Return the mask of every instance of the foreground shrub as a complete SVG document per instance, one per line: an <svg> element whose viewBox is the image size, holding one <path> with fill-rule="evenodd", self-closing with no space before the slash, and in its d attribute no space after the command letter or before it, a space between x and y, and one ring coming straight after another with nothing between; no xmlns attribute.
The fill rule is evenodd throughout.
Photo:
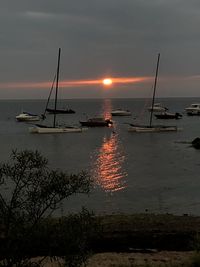
<svg viewBox="0 0 200 267"><path fill-rule="evenodd" d="M87 250L86 241L89 235L89 229L93 228L88 226L92 223L92 215L85 210L77 215L71 215L67 218L61 218L60 220L48 219L60 206L63 200L74 194L81 193L89 193L92 183L90 177L84 172L76 174L70 174L57 170L50 170L48 167L48 161L37 151L32 151L26 150L21 152L13 151L11 155L11 161L0 165L0 261L0 266L29 266L31 263L30 258L34 256L43 255L53 257L58 255L65 259L68 265L65 266L73 266L73 258L77 263L77 258L81 261L85 260L86 250Z"/></svg>

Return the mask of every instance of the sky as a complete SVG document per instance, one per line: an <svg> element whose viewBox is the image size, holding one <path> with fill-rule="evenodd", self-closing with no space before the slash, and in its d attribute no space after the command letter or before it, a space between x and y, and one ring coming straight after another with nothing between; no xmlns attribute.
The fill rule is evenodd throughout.
<svg viewBox="0 0 200 267"><path fill-rule="evenodd" d="M155 74L157 55L161 53L156 95L160 97L175 97L200 96L200 0L78 0L0 0L0 99L47 99L56 70L59 46L61 50L60 75L59 90L63 98L109 98L124 97L128 98L147 97L151 95ZM105 86L101 81L106 78L113 78L113 85Z"/></svg>

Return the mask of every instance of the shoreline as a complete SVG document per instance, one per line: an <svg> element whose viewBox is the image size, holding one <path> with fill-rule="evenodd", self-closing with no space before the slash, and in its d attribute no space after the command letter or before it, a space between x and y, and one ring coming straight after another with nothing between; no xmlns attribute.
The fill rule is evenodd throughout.
<svg viewBox="0 0 200 267"><path fill-rule="evenodd" d="M116 267L118 266L129 267L135 266L136 267L176 267L180 266L185 267L200 266L200 256L199 252L200 244L200 240L199 236L200 230L200 216L182 215L183 216L168 214L133 214L131 215L118 214L112 215L101 216L97 218L99 221L102 228L102 236L96 242L98 245L94 254L89 260L87 267L111 267L109 266Z"/></svg>
<svg viewBox="0 0 200 267"><path fill-rule="evenodd" d="M101 228L101 234L93 239L91 246L95 252L131 252L139 250L143 250L144 252L150 249L174 251L189 251L193 250L198 246L200 246L200 240L199 236L200 230L200 216L181 215L183 216L167 214L138 214L126 215L112 215L100 216L96 218Z"/></svg>
<svg viewBox="0 0 200 267"><path fill-rule="evenodd" d="M177 266L187 267L200 266L200 216L183 215L181 216L169 214L134 214L130 215L120 214L114 214L116 215L93 216L94 222L96 226L95 230L87 242L89 254L87 265L83 266L92 267L123 267L143 267L152 267L156 266L163 267L179 267ZM31 256L33 262L40 261L41 257L46 256L44 267L57 267L62 260L59 256L64 255L63 247L55 247L51 253L53 260L49 258L48 250L45 254L45 242L33 252L35 253ZM52 218L46 222L54 227L54 223L60 218ZM194 262L198 264L193 266Z"/></svg>

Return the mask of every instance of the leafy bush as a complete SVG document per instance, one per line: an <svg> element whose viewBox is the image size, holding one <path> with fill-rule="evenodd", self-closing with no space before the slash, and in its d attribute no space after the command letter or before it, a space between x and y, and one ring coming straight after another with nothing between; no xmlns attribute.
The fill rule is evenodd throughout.
<svg viewBox="0 0 200 267"><path fill-rule="evenodd" d="M0 261L0 266L29 266L32 264L30 259L31 257L40 255L53 257L59 255L65 260L65 266L75 266L72 261L78 262L85 260L87 247L86 245L90 230L92 230L92 214L84 210L79 214L59 219L49 219L55 210L59 208L63 200L74 194L80 193L84 193L88 194L91 188L92 182L87 173L83 172L76 174L70 174L57 170L50 170L48 167L48 161L37 151L23 150L25 151L13 151L11 155L11 162L0 164Z"/></svg>

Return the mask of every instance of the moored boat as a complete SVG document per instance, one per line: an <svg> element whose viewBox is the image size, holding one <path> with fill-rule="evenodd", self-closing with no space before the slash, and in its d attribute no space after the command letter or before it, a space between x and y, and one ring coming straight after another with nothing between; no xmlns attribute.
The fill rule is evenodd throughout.
<svg viewBox="0 0 200 267"><path fill-rule="evenodd" d="M83 128L74 126L61 126L53 127L37 124L32 127L29 127L29 132L32 133L37 133L44 134L51 133L49 134L56 133L79 133L85 130L87 128Z"/></svg>
<svg viewBox="0 0 200 267"><path fill-rule="evenodd" d="M57 125L56 120L56 112L54 112L54 116L53 125L51 126L45 125L41 125L37 124L34 126L29 128L29 132L32 133L36 133L41 134L45 133L46 134L67 133L74 133L81 132L83 131L81 127L77 127L72 125L68 126L62 125ZM54 79L55 80L56 78L56 88L54 106L54 110L57 110L57 99L59 83L59 78L60 56L61 50L59 47L58 58L57 69L57 73ZM51 90L52 91L53 89L53 85ZM42 115L45 116L45 115L46 114Z"/></svg>
<svg viewBox="0 0 200 267"><path fill-rule="evenodd" d="M194 103L189 106L190 107L185 108L185 110L187 114L187 115L192 116L196 115L200 115L200 103Z"/></svg>
<svg viewBox="0 0 200 267"><path fill-rule="evenodd" d="M133 132L147 133L156 132L172 132L180 130L175 126L176 125L172 126L157 125L152 127L144 125L145 126L130 124L131 127L128 130L128 131Z"/></svg>
<svg viewBox="0 0 200 267"><path fill-rule="evenodd" d="M70 109L56 109L56 110L52 108L46 108L46 111L51 114L56 114L54 113L59 114L73 114L76 112L74 110Z"/></svg>
<svg viewBox="0 0 200 267"><path fill-rule="evenodd" d="M167 112L164 112L160 113L154 114L157 119L178 119L182 118L182 115L179 113L178 112L174 113Z"/></svg>
<svg viewBox="0 0 200 267"><path fill-rule="evenodd" d="M131 111L127 110L119 109L115 109L117 110L112 110L111 113L112 116L131 116Z"/></svg>
<svg viewBox="0 0 200 267"><path fill-rule="evenodd" d="M114 123L109 119L105 119L101 117L94 117L96 118L91 118L85 121L80 121L80 123L82 126L93 127L102 127L106 126L108 127L112 125Z"/></svg>
<svg viewBox="0 0 200 267"><path fill-rule="evenodd" d="M47 101L45 109L43 116L46 117L45 114L46 116L46 112L48 112L50 114L74 114L75 112L74 110L67 108L57 108L57 103L55 108L55 106L52 108L49 107L49 103L51 96L54 86L55 81L57 77L57 75L55 75L53 81L49 95ZM57 99L57 96L56 97Z"/></svg>
<svg viewBox="0 0 200 267"><path fill-rule="evenodd" d="M179 130L177 126L165 125L152 125L153 112L157 111L161 111L161 107L159 103L155 104L155 97L157 82L158 71L160 58L160 52L158 55L157 61L155 78L153 91L152 102L150 109L150 116L149 125L130 124L129 124L130 126L128 130L128 131L133 132L147 133L150 132L168 132L177 131ZM164 108L165 110L166 112L166 108ZM156 109L153 108L157 107L156 108Z"/></svg>
<svg viewBox="0 0 200 267"><path fill-rule="evenodd" d="M169 109L167 108L162 106L161 103L154 103L153 106L149 107L148 110L148 111L152 112L150 111L155 112L161 112L166 111Z"/></svg>
<svg viewBox="0 0 200 267"><path fill-rule="evenodd" d="M22 122L26 122L31 121L29 122L34 121L39 121L41 119L39 115L33 114L26 112L22 112L22 113L18 115L15 117L17 121Z"/></svg>

